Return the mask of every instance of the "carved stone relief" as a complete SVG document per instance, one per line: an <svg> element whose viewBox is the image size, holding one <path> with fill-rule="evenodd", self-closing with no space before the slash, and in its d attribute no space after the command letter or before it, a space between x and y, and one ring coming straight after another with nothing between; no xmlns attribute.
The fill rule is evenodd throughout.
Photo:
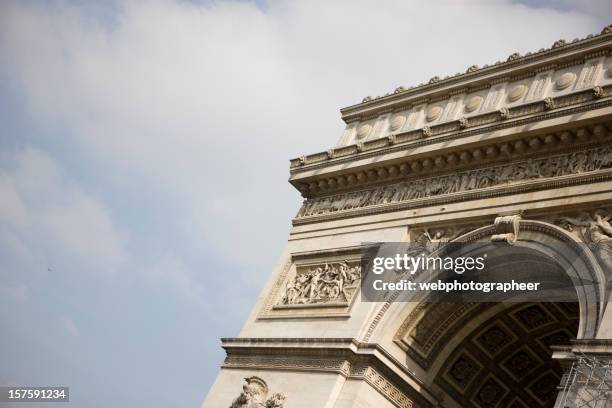
<svg viewBox="0 0 612 408"><path fill-rule="evenodd" d="M555 90L560 91L565 89L572 85L576 78L576 74L572 72L567 72L559 76L559 77L555 82Z"/></svg>
<svg viewBox="0 0 612 408"><path fill-rule="evenodd" d="M483 97L479 95L478 95L471 97L466 104L465 109L465 113L470 113L475 111L479 108L483 101Z"/></svg>
<svg viewBox="0 0 612 408"><path fill-rule="evenodd" d="M495 110L500 102L503 91L503 89L500 85L496 87L492 88L490 92L487 97L487 100L485 104L485 110Z"/></svg>
<svg viewBox="0 0 612 408"><path fill-rule="evenodd" d="M345 304L349 303L358 287L361 277L361 265L357 262L352 262L345 261L341 262L328 263L300 268L296 273L295 277L288 282L279 304L282 305L300 305L330 303L341 303Z"/></svg>
<svg viewBox="0 0 612 408"><path fill-rule="evenodd" d="M468 191L529 180L557 177L588 172L612 167L612 147L607 146L599 148L587 150L546 158L529 160L522 162L455 173L448 175L410 181L384 186L377 187L373 189L339 194L332 196L313 198L305 201L296 218L326 214L384 204L395 203L429 197Z"/></svg>
<svg viewBox="0 0 612 408"><path fill-rule="evenodd" d="M286 397L283 394L275 393L268 399L268 395L269 390L265 381L259 377L254 376L245 378L246 384L243 385L243 391L233 402L230 406L230 408L283 408Z"/></svg>
<svg viewBox="0 0 612 408"><path fill-rule="evenodd" d="M363 124L365 125L360 126L357 131L357 139L361 140L362 139L366 138L370 133L372 129L372 125L370 124Z"/></svg>
<svg viewBox="0 0 612 408"><path fill-rule="evenodd" d="M430 108L429 108L426 114L426 118L427 122L431 122L439 118L443 110L443 108L439 106L434 106Z"/></svg>
<svg viewBox="0 0 612 408"><path fill-rule="evenodd" d="M598 73L600 65L599 60L595 60L590 62L586 64L581 74L581 77L579 83L579 88L585 88L590 86L594 83Z"/></svg>
<svg viewBox="0 0 612 408"><path fill-rule="evenodd" d="M526 85L522 84L520 84L513 87L508 94L508 102L515 102L519 100L525 93L528 89Z"/></svg>
<svg viewBox="0 0 612 408"><path fill-rule="evenodd" d="M391 131L396 131L402 128L406 121L406 116L402 114L396 114L392 119L389 127Z"/></svg>
<svg viewBox="0 0 612 408"><path fill-rule="evenodd" d="M362 380L368 383L396 406L402 408L412 408L416 406L411 397L373 366L363 362L356 362L332 357L318 358L307 357L297 358L290 356L278 357L274 356L250 355L248 356L228 356L223 366L231 368L275 370L314 371L334 372L352 380ZM253 392L244 390L234 403L230 408L284 408L285 395L279 394L274 394L265 401L265 405L261 405L262 398L258 396L260 405L241 405L245 399L249 397L248 393ZM249 382L265 382L256 376L245 379ZM260 388L261 383L255 387ZM261 389L255 392L261 393Z"/></svg>
<svg viewBox="0 0 612 408"><path fill-rule="evenodd" d="M557 220L555 223L568 231L573 233L584 242L589 243L612 243L612 225L609 223L612 218L612 210L604 208L589 212L585 211L578 214L574 217L563 217Z"/></svg>
<svg viewBox="0 0 612 408"><path fill-rule="evenodd" d="M562 217L556 220L555 224L570 232L580 240L588 245L598 257L608 271L612 269L612 208L602 208L592 211L588 211L582 212L572 217Z"/></svg>
<svg viewBox="0 0 612 408"><path fill-rule="evenodd" d="M537 76L532 85L530 93L527 99L538 99L543 95L545 86L548 80L549 74L545 73Z"/></svg>
<svg viewBox="0 0 612 408"><path fill-rule="evenodd" d="M468 224L470 225L437 227L431 228L416 228L410 231L410 242L412 243L411 247L415 252L429 254L435 252L447 243L454 240L462 235L483 225L472 224Z"/></svg>

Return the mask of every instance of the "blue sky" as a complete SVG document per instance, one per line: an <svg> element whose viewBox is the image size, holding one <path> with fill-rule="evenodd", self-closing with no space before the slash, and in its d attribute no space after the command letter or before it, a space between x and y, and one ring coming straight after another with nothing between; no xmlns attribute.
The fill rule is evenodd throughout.
<svg viewBox="0 0 612 408"><path fill-rule="evenodd" d="M33 2L0 2L0 274L0 384L70 385L73 407L199 406L212 382L224 355L218 339L237 335L281 251L301 199L288 183L288 159L334 146L343 128L337 109L360 101L363 96L385 94L400 85L414 84L506 58L510 53L539 50L560 38L571 39L600 31L612 14L606 1L434 2L219 1Z"/></svg>

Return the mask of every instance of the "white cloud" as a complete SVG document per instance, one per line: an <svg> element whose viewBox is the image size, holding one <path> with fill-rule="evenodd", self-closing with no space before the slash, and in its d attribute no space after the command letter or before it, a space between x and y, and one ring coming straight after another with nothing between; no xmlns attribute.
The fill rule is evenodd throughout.
<svg viewBox="0 0 612 408"><path fill-rule="evenodd" d="M563 3L563 7L536 9L509 1L445 1L441 2L284 0L268 1L263 9L244 1L168 1L72 2L61 0L52 2L0 1L0 107L3 129L0 133L0 297L33 312L36 330L54 321L70 338L87 340L86 359L53 337L39 336L37 331L9 332L24 354L12 356L16 376L27 359L27 345L33 337L71 363L58 368L74 372L76 367L94 367L94 376L111 379L108 389L122 390L122 377L102 375L101 366L116 374L115 360L152 361L150 355L169 357L169 372L196 373L185 377L154 377L141 366L123 375L147 379L146 384L189 388L180 398L197 400L216 374L198 367L215 367L222 357L218 348L204 347L238 328L280 251L301 198L287 183L289 158L327 149L335 144L343 126L337 109L360 101L364 95L380 95L405 86L506 58L509 54L546 48L559 38L570 39L599 31L607 22L607 2ZM162 403L137 387L127 393L139 405L155 406ZM182 354L195 357L187 364L171 357L168 344L181 345ZM103 327L112 327L110 343L95 334ZM206 319L201 324L184 317L186 309ZM15 128L24 132L12 134L12 113L23 114ZM120 359L105 359L100 351L109 350ZM83 382L83 390L96 393L96 385ZM174 294L190 306L167 298L166 294ZM185 342L174 342L177 333L186 333ZM10 313L19 323L28 314ZM52 269L42 280L33 271L45 271ZM58 367L51 362L46 371L56 374ZM36 361L35 373L46 367ZM107 313L121 309L117 316Z"/></svg>
<svg viewBox="0 0 612 408"><path fill-rule="evenodd" d="M120 3L120 11L110 23L82 16L83 7L66 5L51 12L32 4L5 5L0 22L1 54L6 68L21 86L33 116L44 125L63 129L67 143L74 143L101 171L99 175L124 188L139 188L130 184L141 180L187 212L174 215L195 242L206 241L227 257L235 257L237 244L241 244L239 263L261 267L273 265L300 198L286 183L289 158L333 146L341 130L338 108L359 101L363 95L390 92L397 86L427 81L431 76L452 74L476 63L480 65L502 59L514 51L524 52L548 46L556 39L583 36L600 28L599 17L582 12L532 8L508 2L409 2L392 0L383 2L270 1L264 10L249 2L214 2L201 5L184 2L153 1ZM66 214L49 214L48 227L52 229L66 224ZM79 237L65 231L61 238L78 250ZM96 214L95 204L83 200L77 210ZM108 225L98 223L89 227L108 235Z"/></svg>
<svg viewBox="0 0 612 408"><path fill-rule="evenodd" d="M0 195L7 198L0 207L0 234L3 242L10 243L14 249L22 248L12 255L22 254L22 258L33 254L32 249L37 251L37 258L46 249L53 253L53 257L62 255L78 261L83 265L91 266L109 273L115 272L118 267L126 261L125 240L122 232L114 226L109 213L103 204L85 192L68 177L63 175L57 162L47 154L39 149L29 147L18 151L11 151L12 159L0 168ZM3 156L7 157L9 153L3 149Z"/></svg>
<svg viewBox="0 0 612 408"><path fill-rule="evenodd" d="M0 253L4 258L0 265L0 274L5 279L9 278L16 283L0 285L0 292L17 302L26 301L28 293L27 287L19 283L19 279L27 279L34 270L46 271L50 274L73 273L99 273L117 283L121 281L144 283L163 289L172 288L180 298L190 301L202 300L202 289L194 279L193 273L171 250L146 256L130 247L133 240L125 229L115 222L105 203L81 187L73 178L66 174L58 162L42 150L30 146L20 150L0 149L0 156L6 159L0 169Z"/></svg>

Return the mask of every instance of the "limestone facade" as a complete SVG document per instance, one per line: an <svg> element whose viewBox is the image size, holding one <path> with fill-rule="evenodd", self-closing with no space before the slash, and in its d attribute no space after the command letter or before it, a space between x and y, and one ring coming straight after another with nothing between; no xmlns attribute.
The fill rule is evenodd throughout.
<svg viewBox="0 0 612 408"><path fill-rule="evenodd" d="M612 27L599 34L571 42L557 41L551 48L525 55L512 54L508 60L441 79L435 76L426 84L412 88L400 87L390 94L341 109L346 128L335 148L295 159L290 161L290 181L305 199L294 219L287 245L238 337L221 340L227 356L202 408L232 407L321 408L368 407L482 407L562 407L571 402L560 391L577 356L591 355L606 361L612 357L612 146ZM482 304L408 303L369 303L360 301L360 250L364 243L415 241L426 236L428 240L463 241L486 239L527 242L559 260L558 266L579 282L597 282L597 291L577 293L577 303ZM597 244L598 249L580 254L575 263L563 264L564 254L576 250L575 243Z"/></svg>

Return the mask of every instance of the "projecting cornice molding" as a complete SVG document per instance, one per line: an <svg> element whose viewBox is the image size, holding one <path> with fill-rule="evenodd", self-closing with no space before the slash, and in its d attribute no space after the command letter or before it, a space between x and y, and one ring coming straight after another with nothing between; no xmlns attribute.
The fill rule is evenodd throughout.
<svg viewBox="0 0 612 408"><path fill-rule="evenodd" d="M396 406L406 408L435 407L435 398L424 389L423 381L417 378L404 364L393 357L379 345L363 343L351 338L235 338L221 340L227 355L222 367L226 369L321 372L334 373L353 380L360 380L366 382Z"/></svg>
<svg viewBox="0 0 612 408"><path fill-rule="evenodd" d="M509 138L495 138L467 146L433 149L429 153L416 156L409 155L401 159L388 162L380 161L367 168L360 166L337 175L318 175L310 181L306 180L299 185L303 195L311 199L319 197L331 197L333 201L337 201L333 195L366 189L370 189L395 183L426 179L434 180L435 177L446 177L487 167L506 165L512 174L512 168L526 159L545 160L549 157L567 152L573 152L579 149L608 143L612 137L612 121L587 126L573 127L568 126L548 133L526 136L522 134L513 135ZM462 191L459 187L452 192ZM426 193L425 196L430 196L435 194ZM419 187L412 185L413 190Z"/></svg>
<svg viewBox="0 0 612 408"><path fill-rule="evenodd" d="M441 124L399 133L394 133L386 137L337 148L291 160L290 171L293 180L304 173L349 162L414 148L453 140L466 138L470 136L547 120L590 110L594 110L612 105L612 85L604 87L596 87L578 92L510 108L503 108L499 110L468 118L463 117L458 120ZM292 183L303 193L303 189L296 182Z"/></svg>

